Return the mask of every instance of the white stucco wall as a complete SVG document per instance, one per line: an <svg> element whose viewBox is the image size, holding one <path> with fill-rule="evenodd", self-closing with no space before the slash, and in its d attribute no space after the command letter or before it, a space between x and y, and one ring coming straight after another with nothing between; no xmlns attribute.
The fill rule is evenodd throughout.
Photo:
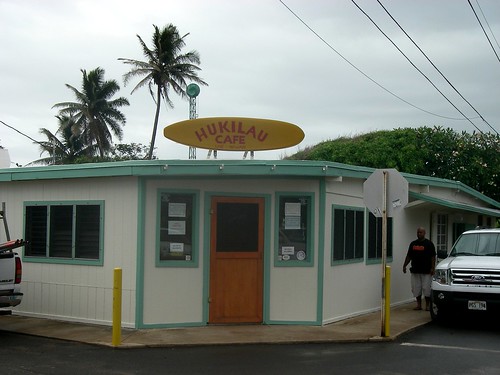
<svg viewBox="0 0 500 375"><path fill-rule="evenodd" d="M314 243L312 251L313 262L311 266L296 266L289 267L283 262L278 265L274 265L274 254L277 250L277 241L274 236L275 225L275 197L274 194L271 208L272 214L271 251L268 258L270 263L269 284L269 320L279 322L315 322L317 318L318 298L318 280L319 208L320 201L318 181L298 180L278 180L272 182L272 187L275 191L282 192L307 193L311 191L314 195L314 226L311 233L314 238ZM268 193L273 194L272 189Z"/></svg>
<svg viewBox="0 0 500 375"><path fill-rule="evenodd" d="M340 181L331 180L326 183L327 196L325 218L324 284L323 303L323 323L328 323L344 319L348 317L380 309L382 301L382 263L368 263L366 253L366 244L364 261L348 264L341 264L331 265L332 237L332 205L363 208L365 204L363 200L363 180L357 179L344 178ZM426 225L429 221L429 214L425 212L415 212L411 217L402 209L394 213L393 222L393 257L389 258L387 264L391 269L391 293L390 300L392 305L406 302L412 299L409 274L403 275L402 268L408 243L415 238L416 229L418 225Z"/></svg>
<svg viewBox="0 0 500 375"><path fill-rule="evenodd" d="M332 253L332 205L337 205L351 207L364 208L363 195L363 179L342 178L341 180L330 179L326 184L325 231L324 270L323 309L323 323L328 323L346 318L353 315L374 310L380 306L381 292L381 264L367 264L365 260L361 262L348 264L331 265Z"/></svg>
<svg viewBox="0 0 500 375"><path fill-rule="evenodd" d="M166 324L199 323L203 321L203 263L204 259L203 248L203 233L204 229L203 218L199 220L198 234L200 248L198 249L199 263L196 268L174 267L156 267L156 241L157 219L157 201L159 189L187 190L199 190L200 182L172 180L161 180L149 180L146 185L145 225L144 242L144 265L143 314L143 324ZM203 194L200 194L199 208L204 206Z"/></svg>
<svg viewBox="0 0 500 375"><path fill-rule="evenodd" d="M144 324L176 324L188 322L200 324L203 320L203 308L208 309L208 301L203 300L203 286L209 282L208 265L209 260L204 255L209 253L204 242L204 232L210 229L204 221L206 216L205 207L205 197L207 193L220 196L229 195L269 196L271 200L269 207L271 211L266 213L266 226L271 226L268 251L264 256L269 270L269 319L276 321L315 321L317 310L317 248L318 234L316 228L314 252L315 263L313 267L274 267L274 236L275 192L315 192L315 223L318 223L318 183L305 180L274 180L264 181L254 178L249 179L189 180L148 180L146 190L145 261L144 280ZM199 266L194 268L155 267L156 198L158 189L189 190L198 190L200 199L199 244Z"/></svg>
<svg viewBox="0 0 500 375"><path fill-rule="evenodd" d="M98 179L71 179L51 181L33 181L0 183L3 201L7 202L6 210L11 239L22 238L24 233L23 222L23 202L28 201L64 201L101 200L105 201L104 216L104 260L102 266L43 263L31 262L25 259L23 267L22 291L24 295L22 303L15 310L21 314L77 321L108 324L112 321L113 285L113 270L118 267L122 269L122 284L123 288L122 301L122 318L124 326L133 326L135 321L135 292L137 213L137 185L135 178L100 178Z"/></svg>

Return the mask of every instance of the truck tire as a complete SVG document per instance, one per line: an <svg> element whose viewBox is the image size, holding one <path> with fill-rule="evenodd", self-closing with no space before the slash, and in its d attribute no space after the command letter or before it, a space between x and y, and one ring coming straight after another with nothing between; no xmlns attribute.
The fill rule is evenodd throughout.
<svg viewBox="0 0 500 375"><path fill-rule="evenodd" d="M440 324L445 322L446 320L446 312L436 304L434 302L432 297L431 296L430 307L430 313L432 321Z"/></svg>

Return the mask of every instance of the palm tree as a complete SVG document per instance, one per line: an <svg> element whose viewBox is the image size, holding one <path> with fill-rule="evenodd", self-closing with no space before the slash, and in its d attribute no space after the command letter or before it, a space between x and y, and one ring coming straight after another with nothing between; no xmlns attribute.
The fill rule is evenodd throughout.
<svg viewBox="0 0 500 375"><path fill-rule="evenodd" d="M112 136L111 132L121 140L123 136L122 126L127 122L125 116L118 108L129 104L128 100L122 96L113 100L109 100L121 89L115 80L104 81L104 76L105 70L99 67L88 72L82 69L83 79L81 92L72 86L67 84L66 85L74 94L76 98L76 102L64 102L55 104L52 108L60 108L59 114L62 116L70 116L74 119L75 125L80 133L81 140L86 144L90 145L95 142L99 150L100 156L104 157L111 147L112 143Z"/></svg>
<svg viewBox="0 0 500 375"><path fill-rule="evenodd" d="M132 66L131 70L123 76L125 85L134 77L143 77L131 92L133 93L139 88L147 85L151 95L156 104L156 110L150 146L147 158L152 159L162 98L170 108L174 107L169 95L170 89L183 98L187 97L185 90L187 86L187 81L193 81L204 85L208 84L198 77L200 59L198 51L190 51L182 55L181 51L185 44L185 39L189 33L181 37L176 26L169 24L161 30L155 24L152 40L152 48L148 47L141 37L137 35L146 61L123 58L118 59ZM155 91L152 86L156 86Z"/></svg>
<svg viewBox="0 0 500 375"><path fill-rule="evenodd" d="M48 153L48 157L36 160L30 163L34 165L53 165L74 163L78 158L95 156L97 149L96 144L87 145L83 143L81 137L74 131L78 131L73 118L68 116L55 116L59 121L59 129L54 133L45 128L40 128L40 133L46 136L47 141L43 141L37 142L41 150L41 154ZM63 137L60 139L56 138L58 133Z"/></svg>

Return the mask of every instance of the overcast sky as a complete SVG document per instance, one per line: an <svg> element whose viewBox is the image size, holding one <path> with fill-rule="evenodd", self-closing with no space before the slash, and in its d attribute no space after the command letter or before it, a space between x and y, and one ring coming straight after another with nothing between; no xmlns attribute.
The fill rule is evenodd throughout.
<svg viewBox="0 0 500 375"><path fill-rule="evenodd" d="M287 149L255 153L255 159L276 159L326 140L384 129L440 125L458 130L494 132L477 114L475 109L496 131L500 131L500 64L467 0L380 0L387 10L475 110L468 105L437 72L397 26L376 0L356 0L356 2L445 96L441 95L405 58L351 0L160 0L144 0L137 2L98 0L0 0L0 120L37 140L46 140L39 132L40 127L57 131L55 103L76 100L65 84L81 89L82 74L79 69L91 70L101 66L105 71L105 80L116 79L122 88L118 95L129 98L130 106L122 109L127 118L122 143L149 143L154 116L155 105L146 87L130 95L137 80L124 87L122 77L129 69L118 58L144 59L136 34L150 45L154 25L162 27L172 22L183 35L187 33L185 51L197 50L201 55L200 76L210 85L202 88L197 103L198 117L232 116L266 118L290 122L302 128L306 136L299 145ZM189 102L174 96L175 108L162 107L155 153L159 159L188 159L188 147L164 138L162 130L165 126L189 118ZM0 145L8 149L12 163L24 165L41 157L39 147L27 138L0 123ZM496 0L470 0L496 51L500 56L500 2ZM242 159L242 152L218 152L221 159ZM197 159L206 159L207 151L198 148ZM467 120L448 100L472 120Z"/></svg>

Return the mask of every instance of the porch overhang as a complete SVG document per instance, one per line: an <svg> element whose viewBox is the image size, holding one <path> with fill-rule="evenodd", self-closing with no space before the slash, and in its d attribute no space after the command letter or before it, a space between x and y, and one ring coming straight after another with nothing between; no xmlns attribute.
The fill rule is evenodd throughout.
<svg viewBox="0 0 500 375"><path fill-rule="evenodd" d="M419 203L431 203L436 205L445 207L457 210L466 211L472 212L484 215L495 217L500 217L500 210L472 205L448 200L431 196L424 194L411 191L409 193L410 198L413 199L406 207L410 208L419 205Z"/></svg>

